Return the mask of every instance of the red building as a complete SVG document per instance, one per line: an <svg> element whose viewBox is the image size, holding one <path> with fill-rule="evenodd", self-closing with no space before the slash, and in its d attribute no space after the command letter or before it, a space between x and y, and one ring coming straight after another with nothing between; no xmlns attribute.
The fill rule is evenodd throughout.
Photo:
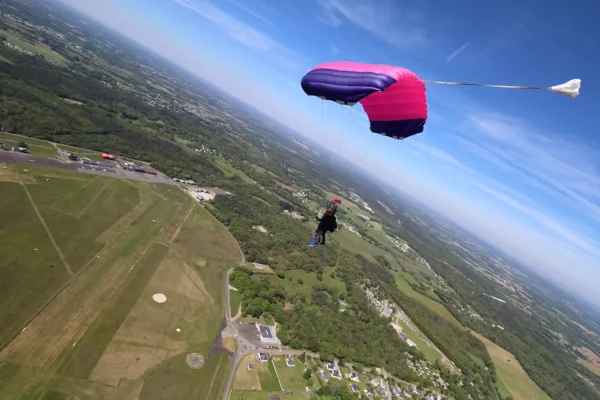
<svg viewBox="0 0 600 400"><path fill-rule="evenodd" d="M115 157L114 156L110 154L102 153L101 156L103 159L114 160L115 160Z"/></svg>

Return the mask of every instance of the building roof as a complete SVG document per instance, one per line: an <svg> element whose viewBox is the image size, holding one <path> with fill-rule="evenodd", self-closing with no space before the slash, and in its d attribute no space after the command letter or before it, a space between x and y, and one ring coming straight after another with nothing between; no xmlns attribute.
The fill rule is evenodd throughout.
<svg viewBox="0 0 600 400"><path fill-rule="evenodd" d="M273 338L273 335L271 330L270 327L263 325L259 325L260 332L263 337L266 338Z"/></svg>

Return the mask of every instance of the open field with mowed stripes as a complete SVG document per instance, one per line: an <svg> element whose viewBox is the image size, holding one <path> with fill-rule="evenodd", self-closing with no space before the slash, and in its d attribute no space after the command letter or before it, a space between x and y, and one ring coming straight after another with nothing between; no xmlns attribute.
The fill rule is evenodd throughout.
<svg viewBox="0 0 600 400"><path fill-rule="evenodd" d="M230 363L228 356L215 355L201 369L191 369L185 362L186 355L192 352L207 356L224 314L222 289L226 270L239 263L241 257L233 240L224 227L175 186L117 179L53 169L0 163L0 252L3 261L0 266L0 368L0 398L5 399L214 399L220 395ZM167 302L157 304L151 297L156 293L166 294Z"/></svg>

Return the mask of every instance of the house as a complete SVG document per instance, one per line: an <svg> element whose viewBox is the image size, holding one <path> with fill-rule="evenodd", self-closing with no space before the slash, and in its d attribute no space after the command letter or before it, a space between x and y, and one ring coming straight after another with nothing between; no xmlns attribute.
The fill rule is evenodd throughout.
<svg viewBox="0 0 600 400"><path fill-rule="evenodd" d="M350 387L352 392L355 393L359 392L360 390L359 386L356 384L352 384Z"/></svg>
<svg viewBox="0 0 600 400"><path fill-rule="evenodd" d="M347 380L348 379L356 382L360 382L358 375L355 371L351 371L350 373L346 375Z"/></svg>
<svg viewBox="0 0 600 400"><path fill-rule="evenodd" d="M327 374L327 371L325 370L323 371L322 372L322 377L325 382L328 382L329 378Z"/></svg>
<svg viewBox="0 0 600 400"><path fill-rule="evenodd" d="M268 362L269 358L268 359L268 354L264 353L257 353L257 360L262 363Z"/></svg>
<svg viewBox="0 0 600 400"><path fill-rule="evenodd" d="M254 369L253 364L248 364L248 371L253 371Z"/></svg>
<svg viewBox="0 0 600 400"><path fill-rule="evenodd" d="M373 378L370 382L374 387L378 387L379 385L379 379L377 378Z"/></svg>
<svg viewBox="0 0 600 400"><path fill-rule="evenodd" d="M387 390L387 382L383 379L385 378L381 378L380 383L381 381L380 385L382 389Z"/></svg>
<svg viewBox="0 0 600 400"><path fill-rule="evenodd" d="M331 374L332 376L333 377L339 380L343 379L342 378L340 371L337 368L333 370Z"/></svg>
<svg viewBox="0 0 600 400"><path fill-rule="evenodd" d="M335 369L335 365L332 363L328 363L327 365L326 363L326 368L331 371L333 371Z"/></svg>
<svg viewBox="0 0 600 400"><path fill-rule="evenodd" d="M372 397L373 395L373 391L369 388L367 387L364 391L367 395L368 397Z"/></svg>
<svg viewBox="0 0 600 400"><path fill-rule="evenodd" d="M289 367L294 367L296 366L296 362L294 358L295 357L290 356L288 357L286 357L286 365Z"/></svg>

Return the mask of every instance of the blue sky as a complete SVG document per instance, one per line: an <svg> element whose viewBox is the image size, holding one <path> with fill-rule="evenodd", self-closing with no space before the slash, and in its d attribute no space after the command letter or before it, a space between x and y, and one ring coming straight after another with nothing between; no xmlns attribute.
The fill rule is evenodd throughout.
<svg viewBox="0 0 600 400"><path fill-rule="evenodd" d="M511 254L551 280L600 304L600 292L596 289L600 276L600 149L596 125L599 102L595 98L600 82L595 73L600 56L594 44L600 39L596 24L600 11L591 1L533 1L519 0L442 2L438 1L364 0L105 0L64 0L117 30L146 45L302 133L327 143L350 160L373 170L432 207ZM299 84L302 76L316 65L333 59L397 65L409 68L425 79L542 86L552 86L576 77L583 80L582 94L575 100L547 92L428 85L429 118L424 134L400 142L369 133L368 123L360 106L348 108L305 96Z"/></svg>

